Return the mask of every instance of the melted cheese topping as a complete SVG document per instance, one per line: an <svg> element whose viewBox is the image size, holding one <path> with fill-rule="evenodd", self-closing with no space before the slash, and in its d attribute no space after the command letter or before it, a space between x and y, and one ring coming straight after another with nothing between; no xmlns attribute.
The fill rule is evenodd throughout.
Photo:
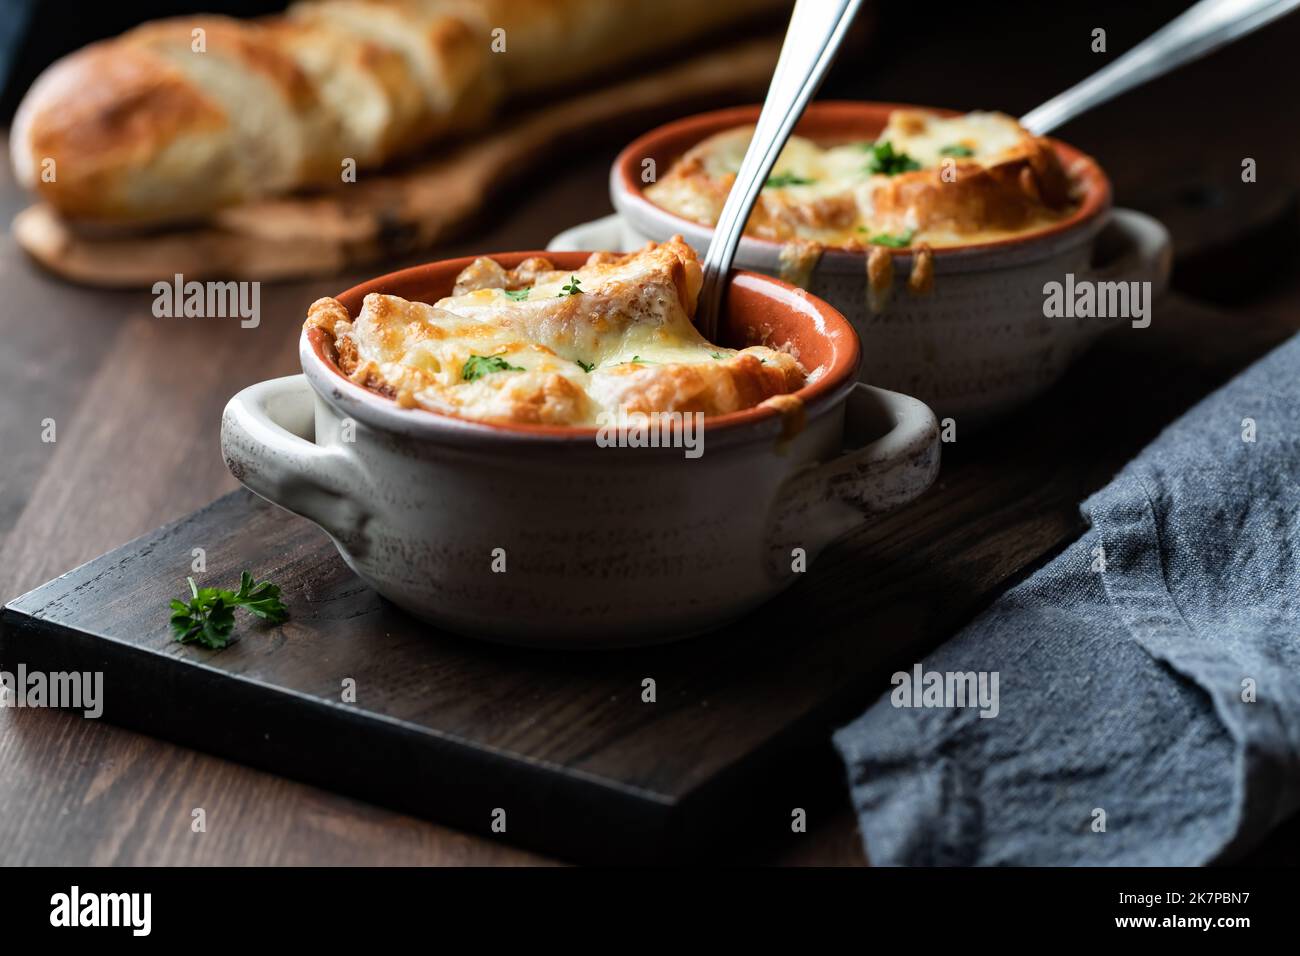
<svg viewBox="0 0 1300 956"><path fill-rule="evenodd" d="M355 321L339 301L327 297L311 305L306 326L322 328L332 338L340 369L357 383L393 398L403 405L482 420L555 425L595 425L621 412L698 412L713 416L750 407L801 388L807 378L795 355L763 346L734 350L708 343L691 322L700 283L700 265L694 251L678 237L625 256L597 252L577 272L557 271L547 259L529 259L511 271L482 257L461 273L451 296L430 304L370 293Z"/></svg>
<svg viewBox="0 0 1300 956"><path fill-rule="evenodd" d="M794 135L786 145L746 227L747 234L778 241L800 240L859 251L873 245L893 248L957 246L1009 237L1047 226L1072 212L1072 187L1050 142L1027 133L1014 119L1001 113L979 112L948 118L917 110L896 110L876 140L822 145ZM645 194L657 204L690 220L715 225L753 132L753 127L740 127L710 136L683 155Z"/></svg>

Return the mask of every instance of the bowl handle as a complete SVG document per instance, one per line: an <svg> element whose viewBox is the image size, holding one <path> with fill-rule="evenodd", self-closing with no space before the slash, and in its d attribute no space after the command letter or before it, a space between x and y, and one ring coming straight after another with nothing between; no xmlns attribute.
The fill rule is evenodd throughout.
<svg viewBox="0 0 1300 956"><path fill-rule="evenodd" d="M359 465L342 449L322 447L309 438L314 435L313 392L302 374L261 382L239 392L228 402L222 417L221 442L224 460L233 475L250 490L272 503L311 520L346 547L352 555L365 553L364 527L372 515L357 502L365 499L348 491L362 487Z"/></svg>
<svg viewBox="0 0 1300 956"><path fill-rule="evenodd" d="M1123 208L1115 208L1111 212L1109 221L1098 244L1102 249L1109 245L1120 249L1108 261L1090 268L1087 278L1096 282L1150 282L1153 296L1163 293L1168 283L1172 260L1172 242L1168 230L1157 220L1143 213ZM1149 314L1144 320L1137 320L1132 323L1135 328L1144 328L1151 323Z"/></svg>
<svg viewBox="0 0 1300 956"><path fill-rule="evenodd" d="M785 484L769 547L773 569L782 577L790 575L799 556L793 549L801 548L809 561L828 545L861 525L866 518L898 507L916 498L932 484L939 468L940 448L938 424L931 409L918 399L857 382L845 402L844 449L839 456L796 473ZM880 436L861 444L869 436Z"/></svg>

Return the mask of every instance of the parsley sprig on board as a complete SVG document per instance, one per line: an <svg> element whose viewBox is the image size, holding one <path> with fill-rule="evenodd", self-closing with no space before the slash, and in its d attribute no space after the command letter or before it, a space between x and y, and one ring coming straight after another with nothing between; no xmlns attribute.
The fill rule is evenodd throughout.
<svg viewBox="0 0 1300 956"><path fill-rule="evenodd" d="M241 573L240 589L236 592L212 587L198 588L192 577L187 579L192 597L189 602L173 599L170 603L172 614L170 621L175 640L183 644L197 643L212 649L222 649L232 642L236 607L241 608L271 624L281 624L287 619L288 611L280 599L280 587L269 582L256 582L249 571Z"/></svg>

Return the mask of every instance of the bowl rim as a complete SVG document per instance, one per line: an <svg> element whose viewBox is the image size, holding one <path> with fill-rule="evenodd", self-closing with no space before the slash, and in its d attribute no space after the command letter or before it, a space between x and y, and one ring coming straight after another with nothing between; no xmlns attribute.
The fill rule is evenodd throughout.
<svg viewBox="0 0 1300 956"><path fill-rule="evenodd" d="M654 221L665 229L692 237L711 237L715 227L691 220L658 206L644 195L640 178L641 161L659 151L665 140L692 139L694 144L717 132L756 121L762 105L747 104L693 114L652 128L627 144L616 157L610 169L610 193L614 207L636 227L639 221ZM1113 201L1113 189L1103 169L1091 156L1057 138L1043 137L1053 146L1066 169L1083 182L1087 189L1078 209L1065 219L1020 235L966 245L932 248L936 268L948 265L971 268L996 257L1003 266L1008 253L1025 253L1042 244L1046 256L1056 240L1078 233L1081 239L1101 228ZM898 109L927 111L945 117L963 115L962 110L913 104L878 101L823 100L810 104L799 124L819 120L862 124ZM760 257L774 260L783 245L781 241L745 235L740 246L746 263ZM821 261L850 266L842 271L859 271L869 252L826 246ZM915 249L898 249L882 246L895 259L911 260Z"/></svg>
<svg viewBox="0 0 1300 956"><path fill-rule="evenodd" d="M417 407L405 408L392 399L350 381L326 352L327 338L322 329L303 327L299 340L299 354L303 372L316 393L337 410L383 430L412 436L466 442L582 443L594 446L600 427L544 425L488 421ZM780 306L794 311L831 345L831 360L814 379L789 395L799 398L805 417L811 420L842 401L856 384L862 345L848 320L829 303L777 278L745 270L733 270L730 283L773 298ZM785 430L783 410L772 406L756 406L704 419L710 440L715 444L722 438L780 436ZM428 272L435 270L455 275L481 256L473 255L425 263L379 276L352 287L336 296L355 318L365 295L402 283L423 280ZM553 252L535 251L482 253L510 268L529 257L546 257L561 268L575 268L593 253L588 251Z"/></svg>

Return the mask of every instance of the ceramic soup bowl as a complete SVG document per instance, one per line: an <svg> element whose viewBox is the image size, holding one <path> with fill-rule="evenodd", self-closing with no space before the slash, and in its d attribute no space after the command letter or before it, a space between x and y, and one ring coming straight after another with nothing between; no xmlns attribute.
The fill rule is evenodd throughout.
<svg viewBox="0 0 1300 956"><path fill-rule="evenodd" d="M305 331L299 344L303 373L245 388L228 403L222 422L223 455L232 473L255 493L318 524L331 537L344 561L372 588L409 612L449 630L518 644L605 647L670 640L717 627L755 607L797 579L802 563L873 515L913 499L931 483L939 465L938 432L932 412L913 398L858 383L859 343L848 323L828 304L770 277L739 272L732 277L721 343L791 343L811 376L800 392L803 416L763 406L704 420L702 455L688 459L681 448L630 448L597 445L597 429L485 423L404 407L348 381L335 365L331 346L318 330ZM338 297L355 316L370 291L430 302L448 294L468 258L419 266L365 283ZM559 268L578 268L589 253L548 254ZM539 252L493 255L508 268Z"/></svg>
<svg viewBox="0 0 1300 956"><path fill-rule="evenodd" d="M1052 226L1008 239L934 251L932 292L917 296L906 288L915 256L905 249L893 252L894 287L882 306L871 307L866 299L866 253L828 248L813 273L807 290L831 304L851 321L863 340L862 380L922 398L941 416L977 425L1038 395L1105 329L1130 325L1125 318L1048 318L1044 310L1046 283L1085 280L1096 282L1149 282L1152 295L1164 290L1169 271L1170 243L1167 231L1154 219L1129 210L1111 210L1111 184L1095 161L1067 144L1053 142L1063 164L1083 187L1078 210ZM680 217L655 205L643 194L645 159L663 172L688 149L714 133L757 121L758 105L700 114L664 125L636 139L621 152L611 170L611 198L619 214L612 237L608 222L598 239L628 250L681 233L696 249L707 249L713 229ZM795 132L826 144L875 138L892 111L904 105L866 102L820 102L810 106ZM738 267L778 275L780 243L746 236L736 258ZM553 249L566 249L575 238L589 248L594 236L576 229L552 242Z"/></svg>

